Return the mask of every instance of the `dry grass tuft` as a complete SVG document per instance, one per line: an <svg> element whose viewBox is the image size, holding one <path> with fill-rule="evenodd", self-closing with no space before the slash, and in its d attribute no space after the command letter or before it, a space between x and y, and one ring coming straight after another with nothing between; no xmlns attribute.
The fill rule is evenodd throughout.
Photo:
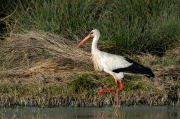
<svg viewBox="0 0 180 119"><path fill-rule="evenodd" d="M43 32L36 33L32 32L28 32L25 34L13 34L13 33L7 38L7 42L3 44L3 50L1 47L1 51L0 58L2 63L3 69L2 67L1 73L6 73L4 72L11 73L15 72L24 73L28 73L37 72L41 70L42 70L42 68L46 69L54 67L54 65L60 65L56 63L62 62L60 63L65 66L61 67L61 69L67 69L66 65L72 64L76 65L80 63L85 63L86 65L90 65L91 63L90 57L90 53L82 50L77 47L76 43L67 39L66 39L59 35L51 34Z"/></svg>
<svg viewBox="0 0 180 119"><path fill-rule="evenodd" d="M64 83L71 82L72 76L76 73L81 70L83 72L79 67L83 66L87 67L92 68L92 63L90 57L90 52L87 52L77 47L76 42L71 40L66 39L59 35L46 33L47 32L41 32L37 33L33 32L27 32L24 34L17 34L11 33L6 42L1 44L0 53L0 67L1 65L0 74L2 79L7 80L5 79L12 80L16 83L19 83L30 86L39 82L39 77L45 82L53 82L53 85L61 85L63 81Z"/></svg>

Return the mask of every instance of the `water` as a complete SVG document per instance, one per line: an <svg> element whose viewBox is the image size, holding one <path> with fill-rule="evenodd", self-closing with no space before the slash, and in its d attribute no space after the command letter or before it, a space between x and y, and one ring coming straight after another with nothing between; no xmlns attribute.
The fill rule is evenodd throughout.
<svg viewBox="0 0 180 119"><path fill-rule="evenodd" d="M113 119L179 119L180 117L180 108L176 107L164 106L151 106L153 107L147 106L132 106L126 107L128 106L122 106L124 107L118 109L113 107L95 108L74 108L70 107L64 108L66 107L47 108L29 107L25 107L5 108L0 108L0 117L1 119L8 118L16 118L23 119L32 118L36 118L42 119L40 118L47 119L88 119Z"/></svg>

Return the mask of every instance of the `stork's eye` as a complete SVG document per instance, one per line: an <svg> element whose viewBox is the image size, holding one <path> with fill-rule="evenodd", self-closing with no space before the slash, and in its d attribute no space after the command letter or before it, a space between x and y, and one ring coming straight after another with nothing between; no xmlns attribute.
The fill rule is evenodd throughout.
<svg viewBox="0 0 180 119"><path fill-rule="evenodd" d="M93 34L93 32L92 32L89 34Z"/></svg>

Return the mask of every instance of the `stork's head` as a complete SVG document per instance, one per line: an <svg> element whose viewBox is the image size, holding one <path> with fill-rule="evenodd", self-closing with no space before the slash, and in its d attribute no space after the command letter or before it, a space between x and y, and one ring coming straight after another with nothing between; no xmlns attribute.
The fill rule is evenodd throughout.
<svg viewBox="0 0 180 119"><path fill-rule="evenodd" d="M84 38L79 44L78 46L80 46L81 45L89 39L95 37L96 35L100 35L100 32L96 29L95 29L91 31L89 35Z"/></svg>

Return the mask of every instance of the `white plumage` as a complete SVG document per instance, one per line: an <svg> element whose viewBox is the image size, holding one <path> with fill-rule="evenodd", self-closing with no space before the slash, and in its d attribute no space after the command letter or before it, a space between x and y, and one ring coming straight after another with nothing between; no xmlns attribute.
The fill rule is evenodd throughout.
<svg viewBox="0 0 180 119"><path fill-rule="evenodd" d="M117 82L117 80L121 80L124 76L124 73L122 72L117 73L113 72L114 69L123 68L127 67L133 64L128 62L127 62L124 57L119 56L111 54L107 54L109 53L93 50L96 51L96 52L93 52L92 53L92 57L93 55L92 59L94 64L95 69L98 70L103 70L107 73L111 74L115 79ZM98 52L99 53L95 53L97 52Z"/></svg>

